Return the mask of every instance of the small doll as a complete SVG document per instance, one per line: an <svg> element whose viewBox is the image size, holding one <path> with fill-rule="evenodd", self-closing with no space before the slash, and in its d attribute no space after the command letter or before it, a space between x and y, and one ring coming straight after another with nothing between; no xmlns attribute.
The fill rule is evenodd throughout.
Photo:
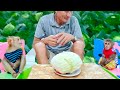
<svg viewBox="0 0 120 90"><path fill-rule="evenodd" d="M5 54L4 55L4 60L2 60L3 65L6 71L10 73L11 73L14 78L20 73L21 73L24 68L24 67L26 63L25 56L23 54L23 50L21 46L22 43L21 42L20 37L14 36L10 36L7 38L8 46L8 47Z"/></svg>
<svg viewBox="0 0 120 90"><path fill-rule="evenodd" d="M104 42L104 46L102 58L100 58L99 64L104 67L108 69L114 69L116 66L115 60L116 56L116 53L113 49L114 42L111 42L113 41L109 39L105 39Z"/></svg>

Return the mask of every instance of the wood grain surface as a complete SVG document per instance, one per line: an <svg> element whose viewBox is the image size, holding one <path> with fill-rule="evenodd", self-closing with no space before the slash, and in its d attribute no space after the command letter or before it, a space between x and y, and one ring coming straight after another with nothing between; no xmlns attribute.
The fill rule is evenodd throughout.
<svg viewBox="0 0 120 90"><path fill-rule="evenodd" d="M79 75L72 77L65 77L57 75L54 73L54 69L50 66L52 65L46 64L38 64L33 66L28 78L29 79L114 79L114 77L113 77L108 73L105 71L98 65L94 63L84 63L81 68L81 71Z"/></svg>

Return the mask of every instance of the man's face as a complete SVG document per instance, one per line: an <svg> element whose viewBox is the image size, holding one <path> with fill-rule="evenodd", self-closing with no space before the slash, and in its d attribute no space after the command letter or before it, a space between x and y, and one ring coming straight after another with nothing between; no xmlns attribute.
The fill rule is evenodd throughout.
<svg viewBox="0 0 120 90"><path fill-rule="evenodd" d="M62 23L66 23L72 15L72 11L56 11L57 17L58 20L59 18L59 22Z"/></svg>

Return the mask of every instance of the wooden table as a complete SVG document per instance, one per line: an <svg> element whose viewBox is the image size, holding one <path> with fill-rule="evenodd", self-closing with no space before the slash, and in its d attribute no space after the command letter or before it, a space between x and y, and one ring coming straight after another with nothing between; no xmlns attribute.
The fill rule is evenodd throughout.
<svg viewBox="0 0 120 90"><path fill-rule="evenodd" d="M38 64L33 66L31 71L28 77L28 79L114 79L114 77L113 77L108 73L105 71L98 65L94 63L84 63L81 68L81 72L78 76L70 77L66 77L60 76L55 74L53 68L48 64Z"/></svg>

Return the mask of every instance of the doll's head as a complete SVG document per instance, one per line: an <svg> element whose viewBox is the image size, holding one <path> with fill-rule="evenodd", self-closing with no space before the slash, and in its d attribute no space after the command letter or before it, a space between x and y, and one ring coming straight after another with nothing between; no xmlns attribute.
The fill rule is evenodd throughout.
<svg viewBox="0 0 120 90"><path fill-rule="evenodd" d="M10 36L7 38L8 46L10 47L14 46L15 47L20 47L21 46L21 42L20 37L16 36Z"/></svg>
<svg viewBox="0 0 120 90"><path fill-rule="evenodd" d="M114 44L114 41L113 43L111 39L105 39L104 42L104 46L105 50L108 50L112 48Z"/></svg>

